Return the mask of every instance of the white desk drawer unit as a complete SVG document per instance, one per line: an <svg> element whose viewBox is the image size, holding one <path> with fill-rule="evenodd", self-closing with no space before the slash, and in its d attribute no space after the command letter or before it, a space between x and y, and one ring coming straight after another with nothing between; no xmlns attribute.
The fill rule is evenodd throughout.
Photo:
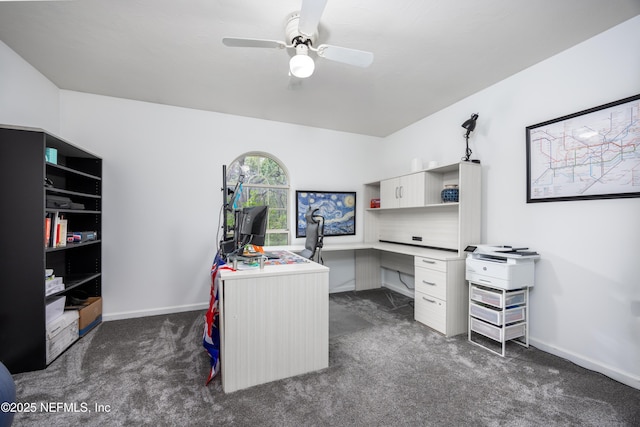
<svg viewBox="0 0 640 427"><path fill-rule="evenodd" d="M447 336L451 336L466 332L467 326L466 316L468 300L466 284L464 282L464 261L459 259L449 260L443 260L426 257L416 256L414 260L415 274L415 297L414 316L415 320Z"/></svg>

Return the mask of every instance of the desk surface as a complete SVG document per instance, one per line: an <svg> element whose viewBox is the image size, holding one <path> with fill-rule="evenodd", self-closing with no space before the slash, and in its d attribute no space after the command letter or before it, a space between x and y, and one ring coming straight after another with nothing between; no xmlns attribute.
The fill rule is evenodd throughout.
<svg viewBox="0 0 640 427"><path fill-rule="evenodd" d="M459 256L457 252L451 251L419 247L401 244L378 242L355 242L353 243L329 244L325 244L322 249L323 252L372 249L389 252L414 256L422 256L443 260L462 259L465 255ZM287 250L293 252L299 252L303 250L304 246L291 245L293 246L288 246L268 247L267 250Z"/></svg>
<svg viewBox="0 0 640 427"><path fill-rule="evenodd" d="M224 269L219 270L220 279L225 280L240 279L252 277L256 278L261 277L266 277L299 274L307 274L323 272L328 272L329 268L306 259L302 262L277 265L265 265L263 269L256 267L252 267L245 269L232 270ZM288 250L282 247L278 247L277 250ZM273 247L268 250L275 250Z"/></svg>

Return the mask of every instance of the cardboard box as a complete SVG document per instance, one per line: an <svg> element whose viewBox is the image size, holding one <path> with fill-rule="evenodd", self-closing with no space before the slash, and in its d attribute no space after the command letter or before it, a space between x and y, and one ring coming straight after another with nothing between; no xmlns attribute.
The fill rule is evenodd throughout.
<svg viewBox="0 0 640 427"><path fill-rule="evenodd" d="M101 297L89 297L83 307L78 310L79 316L79 336L84 336L89 331L100 323L102 319L102 301Z"/></svg>
<svg viewBox="0 0 640 427"><path fill-rule="evenodd" d="M66 311L55 320L47 324L46 329L46 364L50 363L79 338L78 319L78 311L72 310Z"/></svg>
<svg viewBox="0 0 640 427"><path fill-rule="evenodd" d="M66 297L62 296L53 299L47 302L46 307L46 323L48 324L54 321L58 318L63 314L65 305Z"/></svg>

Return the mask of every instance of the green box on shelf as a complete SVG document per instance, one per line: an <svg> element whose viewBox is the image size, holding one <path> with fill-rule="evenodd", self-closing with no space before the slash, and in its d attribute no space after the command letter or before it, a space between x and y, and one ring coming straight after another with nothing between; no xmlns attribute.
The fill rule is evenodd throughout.
<svg viewBox="0 0 640 427"><path fill-rule="evenodd" d="M58 149L46 147L48 148L45 148L45 160L50 163L55 164L57 164L57 150Z"/></svg>

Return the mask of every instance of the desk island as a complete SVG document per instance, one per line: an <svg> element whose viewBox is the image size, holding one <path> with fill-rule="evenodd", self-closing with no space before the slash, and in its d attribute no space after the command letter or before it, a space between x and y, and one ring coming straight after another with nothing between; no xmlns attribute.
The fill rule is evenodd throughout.
<svg viewBox="0 0 640 427"><path fill-rule="evenodd" d="M257 268L245 270L219 270L219 294L222 386L226 393L252 386L326 368L328 367L328 313L329 291L328 287L329 267L305 260L294 264L276 265L267 265L262 269Z"/></svg>

